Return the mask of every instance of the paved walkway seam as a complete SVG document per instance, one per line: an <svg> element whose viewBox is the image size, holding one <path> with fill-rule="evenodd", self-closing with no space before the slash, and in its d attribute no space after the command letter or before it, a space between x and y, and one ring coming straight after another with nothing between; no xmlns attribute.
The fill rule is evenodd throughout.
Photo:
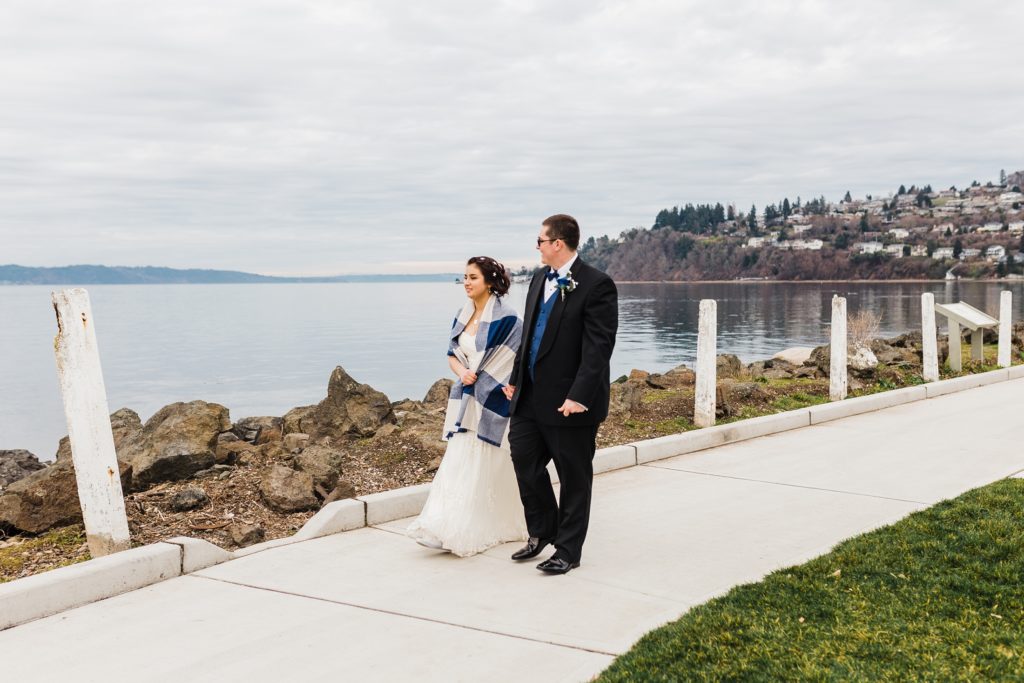
<svg viewBox="0 0 1024 683"><path fill-rule="evenodd" d="M299 593L206 576L199 574L191 574L182 578L202 579L262 591L320 602L348 607L392 616L448 626L461 629L521 640L567 649L615 657L623 653L570 645L493 630L474 627L438 619L434 619L360 604L306 595Z"/></svg>
<svg viewBox="0 0 1024 683"><path fill-rule="evenodd" d="M668 471L720 478L779 486L813 490L889 501L923 505L931 505L927 502L862 493L805 485L786 483L728 475L674 468L656 464L646 464L641 466Z"/></svg>

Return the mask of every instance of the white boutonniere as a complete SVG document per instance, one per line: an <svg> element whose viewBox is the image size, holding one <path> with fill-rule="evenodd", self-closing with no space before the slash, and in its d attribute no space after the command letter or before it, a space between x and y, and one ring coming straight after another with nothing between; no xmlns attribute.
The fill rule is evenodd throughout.
<svg viewBox="0 0 1024 683"><path fill-rule="evenodd" d="M578 284L573 278L570 272L569 276L557 278L556 282L562 301L564 301L567 294L573 292Z"/></svg>

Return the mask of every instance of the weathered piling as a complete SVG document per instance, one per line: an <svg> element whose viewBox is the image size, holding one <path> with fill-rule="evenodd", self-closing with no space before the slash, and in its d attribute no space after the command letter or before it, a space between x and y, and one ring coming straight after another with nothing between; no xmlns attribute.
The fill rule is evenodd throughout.
<svg viewBox="0 0 1024 683"><path fill-rule="evenodd" d="M847 393L847 318L846 299L835 294L832 299L831 327L830 384L829 396L831 401L838 401L844 399Z"/></svg>
<svg viewBox="0 0 1024 683"><path fill-rule="evenodd" d="M1011 329L1012 321L1012 292L1008 290L1001 292L1000 301L998 342L998 349L997 362L1000 367L1011 367L1011 349L1012 333Z"/></svg>
<svg viewBox="0 0 1024 683"><path fill-rule="evenodd" d="M57 318L58 332L54 341L57 369L65 411L78 491L90 553L95 557L129 549L130 540L119 470L110 422L108 407L88 292L83 289L69 289L53 293L52 299Z"/></svg>
<svg viewBox="0 0 1024 683"><path fill-rule="evenodd" d="M709 427L715 425L716 399L716 359L717 304L715 300L706 299L700 301L699 310L695 397L694 422L698 427Z"/></svg>
<svg viewBox="0 0 1024 683"><path fill-rule="evenodd" d="M937 334L935 318L934 295L930 293L924 293L921 297L922 339L922 361L923 369L922 373L923 379L927 382L937 381L939 377L937 343Z"/></svg>

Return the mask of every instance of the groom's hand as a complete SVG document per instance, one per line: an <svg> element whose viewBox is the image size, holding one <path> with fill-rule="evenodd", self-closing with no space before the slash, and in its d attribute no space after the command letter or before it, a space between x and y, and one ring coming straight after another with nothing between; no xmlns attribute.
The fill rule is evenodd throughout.
<svg viewBox="0 0 1024 683"><path fill-rule="evenodd" d="M513 396L515 392L515 387L511 385L507 385L502 388L504 394L508 400L512 400Z"/></svg>
<svg viewBox="0 0 1024 683"><path fill-rule="evenodd" d="M567 417L571 414L586 412L587 408L576 402L570 399L566 399L563 404L556 410Z"/></svg>

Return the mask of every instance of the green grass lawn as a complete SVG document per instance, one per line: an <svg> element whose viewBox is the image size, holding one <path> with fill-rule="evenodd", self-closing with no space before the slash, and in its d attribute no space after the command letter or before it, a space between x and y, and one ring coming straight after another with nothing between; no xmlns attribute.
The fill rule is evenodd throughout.
<svg viewBox="0 0 1024 683"><path fill-rule="evenodd" d="M915 514L892 525L843 542L826 555L799 566L776 571L759 583L745 585L694 609L676 621L646 635L599 677L600 681L940 681L1024 680L1024 479L1008 479L978 489Z"/></svg>

